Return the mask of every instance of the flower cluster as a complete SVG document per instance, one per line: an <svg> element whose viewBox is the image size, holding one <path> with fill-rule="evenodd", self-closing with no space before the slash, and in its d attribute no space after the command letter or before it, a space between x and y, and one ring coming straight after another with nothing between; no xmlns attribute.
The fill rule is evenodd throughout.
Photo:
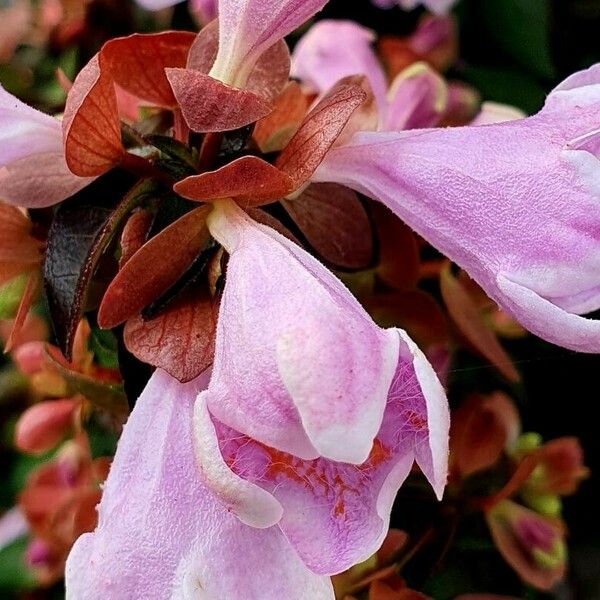
<svg viewBox="0 0 600 600"><path fill-rule="evenodd" d="M572 75L550 93L542 110L530 118L509 107L478 103L475 92L442 76L457 56L449 2L424 2L437 16L426 16L409 38L383 38L376 53L374 33L352 22L321 20L310 28L290 52L284 38L318 13L327 0L222 0L193 6L204 26L198 34L176 30L108 39L71 82L62 74L67 103L61 117L41 113L0 88L0 278L6 347L27 384L30 403L15 425L15 446L32 454L61 449L32 475L18 502L33 534L26 556L40 583L51 584L65 570L67 598L240 598L329 599L368 592L371 597L417 598L399 571L420 544L389 528L394 499L410 473L418 471L440 501L448 484L446 507L456 515L474 477L503 473L507 478L499 488L488 482L463 505L484 515L496 547L525 582L547 590L564 575L566 553L559 497L573 493L587 473L577 440L566 437L547 443L521 431L516 409L504 394L468 397L450 416L445 387L454 343L460 341L512 383L520 377L498 338L532 334L581 353L600 350L600 322L581 316L600 308L600 213L598 209L600 66ZM126 419L105 485L108 462L93 455L85 428L94 421L118 430ZM32 310L43 292L57 345L45 343ZM157 10L174 3L144 1L142 6ZM445 309L425 289L433 281ZM146 379L142 365L157 369Z"/></svg>

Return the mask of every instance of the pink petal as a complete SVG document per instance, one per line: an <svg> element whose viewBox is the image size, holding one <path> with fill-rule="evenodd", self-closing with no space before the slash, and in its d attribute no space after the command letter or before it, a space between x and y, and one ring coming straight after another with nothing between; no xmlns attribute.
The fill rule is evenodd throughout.
<svg viewBox="0 0 600 600"><path fill-rule="evenodd" d="M60 152L62 148L62 140L61 125L59 121L51 116L34 109L25 104L7 92L0 85L0 167L8 165L14 161L30 156L50 152Z"/></svg>
<svg viewBox="0 0 600 600"><path fill-rule="evenodd" d="M162 371L157 371L139 399L123 432L99 508L99 525L95 532L81 536L71 551L66 568L67 598L98 600L125 600L133 598L262 598L269 600L314 598L318 600L334 600L330 580L312 574L302 563L277 527L261 530L243 525L219 503L201 481L194 458L192 440L192 410L196 393L206 384L207 376L188 384L181 384Z"/></svg>
<svg viewBox="0 0 600 600"><path fill-rule="evenodd" d="M391 131L431 127L437 124L442 116L447 106L448 94L446 83L440 75L424 63L417 62L403 70L394 80L388 94L389 104L387 108L383 129Z"/></svg>
<svg viewBox="0 0 600 600"><path fill-rule="evenodd" d="M64 158L61 124L57 119L28 106L7 92L0 85L0 183L3 201L15 205L31 208L39 208L53 205L63 200L90 183L91 179L77 177L69 171Z"/></svg>
<svg viewBox="0 0 600 600"><path fill-rule="evenodd" d="M330 574L339 572L369 557L378 549L387 533L391 508L397 492L410 471L415 456L440 496L445 485L448 448L448 411L444 392L431 367L403 332L392 332L401 337L402 356L398 364L388 398L382 425L366 461L359 465L331 461L323 458L305 460L260 443L214 419L210 433L210 444L206 443L207 433L201 429L198 447L199 461L203 466L218 463L218 471L210 468L208 484L231 492L227 505L238 498L236 488L243 483L260 486L278 500L284 511L279 525L304 562L316 573ZM203 419L207 424L211 417L204 409ZM231 470L228 477L221 472L228 465ZM239 505L232 509L239 515Z"/></svg>
<svg viewBox="0 0 600 600"><path fill-rule="evenodd" d="M387 393L397 360L398 340L395 334L379 329L342 284L317 261L294 244L270 228L254 222L232 202L219 204L207 221L212 234L230 254L218 325L215 360L208 401L210 411L223 423L277 449L305 458L321 455L358 464L365 460L381 423Z"/></svg>
<svg viewBox="0 0 600 600"><path fill-rule="evenodd" d="M320 94L326 92L343 77L354 75L366 75L368 79L380 109L383 110L386 104L387 80L372 45L376 38L372 31L351 21L323 20L313 25L297 44L292 55L292 66L291 75L299 79L314 91Z"/></svg>
<svg viewBox="0 0 600 600"><path fill-rule="evenodd" d="M0 168L0 186L2 190L2 199L10 204L29 208L42 208L54 205L71 196L92 182L95 178L89 177L79 177L70 172L66 164L61 141L59 141L60 146L57 151L49 152L27 156Z"/></svg>
<svg viewBox="0 0 600 600"><path fill-rule="evenodd" d="M218 7L219 17L219 50L210 75L228 84L243 88L249 74L259 58L264 52L323 8L328 0L221 0Z"/></svg>
<svg viewBox="0 0 600 600"><path fill-rule="evenodd" d="M339 182L382 201L417 232L464 269L508 312L538 336L569 348L592 352L600 350L600 323L572 315L600 309L600 213L598 209L600 164L597 157L577 142L582 139L592 140L598 128L597 117L600 107L600 67L580 74L551 94L543 110L531 118L479 127L461 127L390 134L366 133L356 135L350 145L332 150L312 180ZM584 87L570 87L573 82L582 82Z"/></svg>
<svg viewBox="0 0 600 600"><path fill-rule="evenodd" d="M201 23L207 23L213 20L217 16L218 4L218 0L190 0L190 9L197 16Z"/></svg>

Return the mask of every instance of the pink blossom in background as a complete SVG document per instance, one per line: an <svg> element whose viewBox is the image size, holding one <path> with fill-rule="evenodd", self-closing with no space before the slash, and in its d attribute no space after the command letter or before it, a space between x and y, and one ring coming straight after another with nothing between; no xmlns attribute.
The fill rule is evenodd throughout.
<svg viewBox="0 0 600 600"><path fill-rule="evenodd" d="M218 4L217 0L189 0L189 6L190 10L198 19L200 23L205 24L216 18ZM136 0L138 4L147 10L154 11L160 10L172 6L181 2L183 0Z"/></svg>
<svg viewBox="0 0 600 600"><path fill-rule="evenodd" d="M415 63L402 71L389 86L382 66L372 46L375 37L371 31L351 21L322 20L318 22L301 38L292 55L292 74L317 93L325 93L339 80L350 75L366 75L377 103L379 130L390 131L427 127L437 125L444 115L448 101L447 85L439 74L424 63Z"/></svg>
<svg viewBox="0 0 600 600"><path fill-rule="evenodd" d="M397 5L406 10L411 10L416 8L417 6L422 5L430 11L436 14L446 14L456 2L456 0L372 0L373 4L381 8L390 8Z"/></svg>
<svg viewBox="0 0 600 600"><path fill-rule="evenodd" d="M0 7L0 64L8 62L13 55L18 45L26 38L30 31L32 23L33 12L29 0L17 0L12 2L6 7Z"/></svg>

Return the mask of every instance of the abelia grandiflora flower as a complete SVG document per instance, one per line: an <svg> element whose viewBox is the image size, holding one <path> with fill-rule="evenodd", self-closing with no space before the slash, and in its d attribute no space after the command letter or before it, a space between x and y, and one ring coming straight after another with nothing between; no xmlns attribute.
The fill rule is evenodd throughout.
<svg viewBox="0 0 600 600"><path fill-rule="evenodd" d="M57 209L49 237L45 271L53 313L59 340L70 359L74 327L86 306L98 307L98 324L109 329L125 323L125 344L139 358L160 368L148 385L126 426L105 496L98 531L79 540L70 562L67 584L70 596L195 595L225 596L239 586L256 597L294 597L298 590L315 589L314 597L331 597L328 581L318 575L339 572L373 553L384 538L394 495L416 460L439 497L446 479L448 415L443 390L431 366L403 330L378 328L348 290L301 245L310 247L330 265L353 269L369 266L373 252L369 217L352 186L382 201L469 272L491 293L485 277L495 266L499 210L525 253L522 231L530 226L521 205L549 183L549 163L558 168L563 192L568 180L547 136L546 124L558 127L554 118L444 130L386 131L439 124L442 79L424 65L402 74L389 104L381 83L377 115L367 77L359 73L335 73L312 107L301 87L289 80L289 52L282 38L323 6L326 2L227 2L219 4L219 19L199 33L169 32L110 40L80 73L69 94L62 125L64 145L58 155L78 180L99 178ZM522 173L523 187L515 190L513 167L497 163L497 149L475 164L469 139L487 141L488 134L514 154L521 141L557 160ZM86 204L122 168L142 178L120 202ZM119 88L153 109L155 118L125 126L120 122ZM257 567L255 555L245 549L256 544L280 566L281 580L248 579ZM592 254L595 240L545 227L543 244L579 242ZM104 267L112 277L102 299L89 283ZM481 201L482 163L493 178L483 191L500 195L497 204ZM578 223L580 203L590 204L589 194L577 187L578 200L569 214ZM452 156L439 158L448 138L462 144ZM120 241L119 273L109 251L118 236ZM560 196L549 194L557 221L564 207ZM434 202L446 191L457 201L450 207ZM472 237L484 233L487 254L480 251ZM143 498L151 480L153 514ZM506 305L532 329L530 311L524 315ZM67 261L60 238L73 240ZM160 558L147 553L147 547L167 548ZM46 119L15 105L31 121ZM473 214L470 235L464 235L465 221ZM403 143L416 145L414 152L402 153ZM546 327L555 332L560 327L546 319ZM573 347L572 340L546 335ZM428 151L417 155L423 138ZM212 520L214 535L204 535ZM201 391L192 413L192 398Z"/></svg>

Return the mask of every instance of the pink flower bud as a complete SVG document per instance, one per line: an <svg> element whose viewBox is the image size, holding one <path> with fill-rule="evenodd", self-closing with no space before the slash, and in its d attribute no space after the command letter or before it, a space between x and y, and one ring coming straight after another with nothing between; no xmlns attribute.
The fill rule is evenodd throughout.
<svg viewBox="0 0 600 600"><path fill-rule="evenodd" d="M80 404L80 399L74 398L41 402L27 409L21 416L17 424L15 432L15 446L23 452L34 453L43 453L56 446L65 435L72 425L74 413Z"/></svg>

